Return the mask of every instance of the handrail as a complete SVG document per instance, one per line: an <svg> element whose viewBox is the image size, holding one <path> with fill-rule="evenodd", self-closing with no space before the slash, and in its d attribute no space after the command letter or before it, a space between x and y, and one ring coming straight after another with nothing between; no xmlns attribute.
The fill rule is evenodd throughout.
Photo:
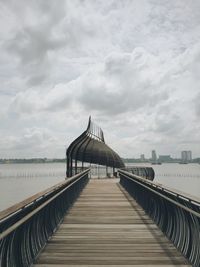
<svg viewBox="0 0 200 267"><path fill-rule="evenodd" d="M198 198L193 199L185 194L148 180L136 175L130 173L119 169L120 183L138 203L160 228L163 232L174 244L189 261L194 267L199 267L200 265L200 202Z"/></svg>
<svg viewBox="0 0 200 267"><path fill-rule="evenodd" d="M64 184L67 182L65 181L61 181L63 182L58 183L55 185L49 188L31 196L20 202L16 204L15 204L8 208L4 210L0 211L0 222L7 217L11 216L17 212L21 210L27 206L34 204L34 202L37 202L40 198L45 196L58 189Z"/></svg>
<svg viewBox="0 0 200 267"><path fill-rule="evenodd" d="M67 186L69 184L80 176L80 173L79 173L70 178L66 178L68 179L57 184L30 197L8 208L0 212L0 224L5 220L11 216L14 215L16 215L17 212L19 212L24 209L33 205L38 201L53 193L54 193L63 187ZM84 171L81 174L84 174L88 172L90 170L88 169Z"/></svg>
<svg viewBox="0 0 200 267"><path fill-rule="evenodd" d="M87 182L88 180L88 174L90 170L89 169L74 176L58 186L52 187L46 192L39 193L35 199L30 202L29 201L23 206L15 211L13 211L5 216L0 221L0 227L1 231L0 236L0 267L9 267L13 266L26 267L30 266L40 251L57 228L67 211L78 196L80 192Z"/></svg>
<svg viewBox="0 0 200 267"><path fill-rule="evenodd" d="M190 196L189 194L179 191L175 189L170 188L166 186L161 185L163 184L158 183L145 179L144 178L137 175L135 175L120 169L119 172L123 173L125 175L130 179L130 177L137 179L137 180L142 182L141 185L144 186L142 183L149 185L150 185L155 188L159 189L163 192L165 192L171 194L172 196L176 195L175 196L181 199L188 200L186 201L191 202L199 206L200 206L200 200L198 197L194 196ZM157 193L155 190L153 191L156 193ZM164 197L164 196L165 195L161 196Z"/></svg>
<svg viewBox="0 0 200 267"><path fill-rule="evenodd" d="M66 183L68 186L63 189L53 196L48 200L46 201L38 207L21 219L1 234L0 235L0 240L5 237L25 222L39 211L46 206L56 198L64 192L70 187L74 185L74 183L78 182L83 176L87 171L85 171L79 178L79 175L76 175L68 181ZM45 197L44 195L43 197ZM59 188L60 190L60 187Z"/></svg>
<svg viewBox="0 0 200 267"><path fill-rule="evenodd" d="M126 167L119 169L122 170L123 170L133 174L147 179L153 181L155 176L155 173L153 168L148 166L126 166Z"/></svg>

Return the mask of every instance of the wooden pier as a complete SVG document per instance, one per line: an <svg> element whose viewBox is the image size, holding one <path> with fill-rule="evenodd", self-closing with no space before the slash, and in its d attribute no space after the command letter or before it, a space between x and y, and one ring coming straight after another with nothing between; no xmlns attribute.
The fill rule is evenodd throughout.
<svg viewBox="0 0 200 267"><path fill-rule="evenodd" d="M67 160L66 179L62 182L0 213L0 267L54 267L119 266L158 267L187 266L200 267L200 200L178 191L159 184L153 181L155 174L153 169L147 166L134 166L126 168L121 158L105 142L103 130L89 119L87 129L71 143L66 152ZM89 179L93 176L92 169L85 167L85 163L89 166L94 163L98 168L97 174L99 178L99 166L105 166L105 179ZM121 178L108 178L112 176Z"/></svg>
<svg viewBox="0 0 200 267"><path fill-rule="evenodd" d="M83 266L81 267L90 266L121 266L140 266L138 267L149 266L169 267L176 266L192 266L188 262L147 215L144 211L136 202L119 184L117 179L91 179L65 217L57 232L54 234L40 254L35 263L34 267L44 267Z"/></svg>

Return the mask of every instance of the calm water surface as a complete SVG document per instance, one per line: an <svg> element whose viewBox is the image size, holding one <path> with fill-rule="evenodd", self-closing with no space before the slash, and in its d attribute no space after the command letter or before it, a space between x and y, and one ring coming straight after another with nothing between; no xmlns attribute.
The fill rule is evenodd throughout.
<svg viewBox="0 0 200 267"><path fill-rule="evenodd" d="M60 181L64 181L65 175L65 164L61 163L48 163L44 164L0 164L0 211L23 200L26 198L31 196L60 182Z"/></svg>
<svg viewBox="0 0 200 267"><path fill-rule="evenodd" d="M154 181L172 188L177 189L188 194L195 196L200 198L200 164L181 164L173 163L167 164L168 163L160 165L143 164L146 166L154 167L153 168L155 172L155 177ZM141 166L141 163L140 165L136 164L137 166Z"/></svg>
<svg viewBox="0 0 200 267"><path fill-rule="evenodd" d="M0 210L7 208L12 205L23 200L28 197L51 186L52 186L61 181L64 181L65 175L65 163L47 163L45 164L0 164ZM162 184L182 191L190 194L194 196L200 197L200 164L188 164L184 165L178 164L163 164L161 165L153 165L152 167L154 168L156 176L154 181L158 182Z"/></svg>

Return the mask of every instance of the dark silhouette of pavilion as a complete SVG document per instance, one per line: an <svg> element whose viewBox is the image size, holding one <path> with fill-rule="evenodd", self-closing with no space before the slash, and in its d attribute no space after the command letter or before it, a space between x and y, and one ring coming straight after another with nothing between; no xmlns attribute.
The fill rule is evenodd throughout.
<svg viewBox="0 0 200 267"><path fill-rule="evenodd" d="M66 170L67 177L71 177L73 175L78 173L79 168L84 169L84 162L92 164L102 165L108 167L113 167L113 175L115 172L115 168L124 168L125 166L122 160L119 155L106 144L105 141L103 132L101 128L91 121L91 117L90 116L87 128L82 134L71 143L66 152L67 164L67 172ZM81 167L78 166L78 162L81 162Z"/></svg>

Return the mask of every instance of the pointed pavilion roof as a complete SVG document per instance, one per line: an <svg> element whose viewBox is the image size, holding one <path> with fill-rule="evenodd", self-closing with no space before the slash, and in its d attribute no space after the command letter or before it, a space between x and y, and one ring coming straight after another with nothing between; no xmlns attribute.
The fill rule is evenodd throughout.
<svg viewBox="0 0 200 267"><path fill-rule="evenodd" d="M102 129L94 123L92 121L90 115L87 128L81 135L72 142L68 148L66 153L68 158L78 161L91 163L96 164L103 165L115 168L121 168L125 167L125 166L122 160L118 154L105 143L104 135Z"/></svg>

